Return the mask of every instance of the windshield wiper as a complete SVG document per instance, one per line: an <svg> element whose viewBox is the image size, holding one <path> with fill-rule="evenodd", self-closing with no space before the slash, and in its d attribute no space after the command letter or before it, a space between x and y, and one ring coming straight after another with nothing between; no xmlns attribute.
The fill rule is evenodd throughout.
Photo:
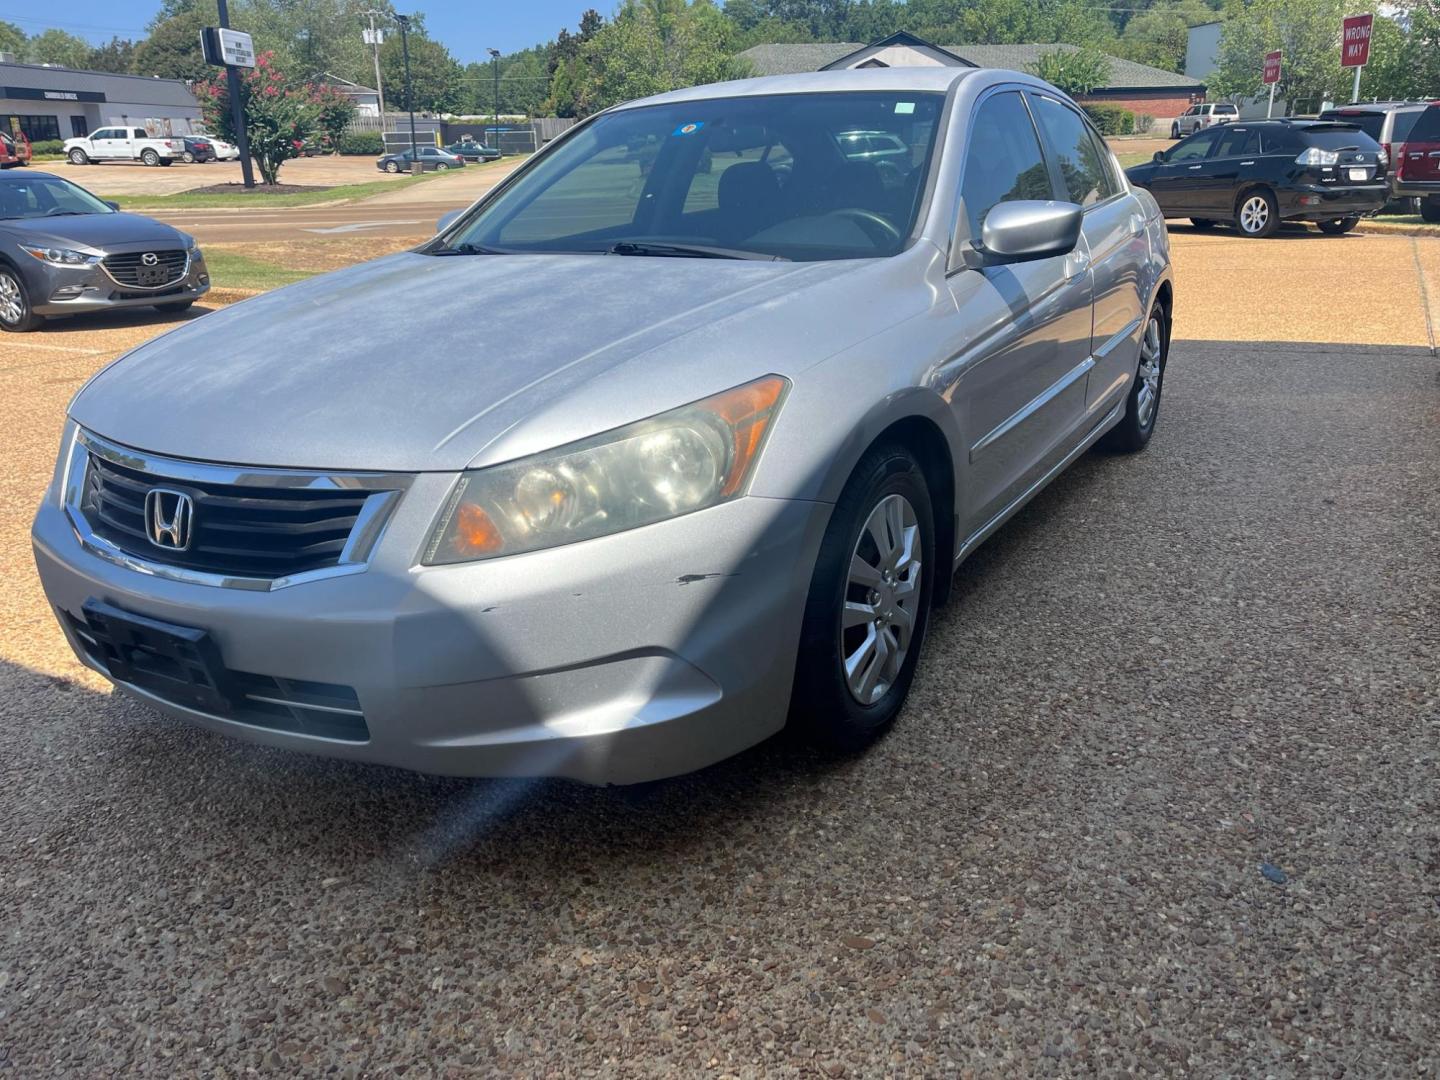
<svg viewBox="0 0 1440 1080"><path fill-rule="evenodd" d="M446 247L438 249L429 253L438 256L465 255L482 255L505 254L506 252L471 243L464 243L450 247Z"/></svg>
<svg viewBox="0 0 1440 1080"><path fill-rule="evenodd" d="M44 217L75 216L88 216L90 212L86 212L70 210L56 210L45 213Z"/></svg>
<svg viewBox="0 0 1440 1080"><path fill-rule="evenodd" d="M786 257L739 249L700 245L685 245L639 241L618 241L607 250L608 254L627 256L646 256L761 260L766 261L790 261Z"/></svg>

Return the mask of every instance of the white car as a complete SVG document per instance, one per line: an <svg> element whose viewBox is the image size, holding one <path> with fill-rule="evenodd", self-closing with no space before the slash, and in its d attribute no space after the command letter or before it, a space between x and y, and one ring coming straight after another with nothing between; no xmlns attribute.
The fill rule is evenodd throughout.
<svg viewBox="0 0 1440 1080"><path fill-rule="evenodd" d="M201 136L210 142L216 154L216 160L221 161L239 160L240 154L238 147L208 134Z"/></svg>
<svg viewBox="0 0 1440 1080"><path fill-rule="evenodd" d="M1179 139L1206 128L1239 120L1238 106L1230 103L1201 103L1193 106L1173 121L1171 127L1171 139Z"/></svg>
<svg viewBox="0 0 1440 1080"><path fill-rule="evenodd" d="M90 134L65 140L63 146L65 154L71 164L82 165L107 161L140 161L147 165L169 165L184 154L184 143L182 138L152 137L141 127L115 126L101 128Z"/></svg>

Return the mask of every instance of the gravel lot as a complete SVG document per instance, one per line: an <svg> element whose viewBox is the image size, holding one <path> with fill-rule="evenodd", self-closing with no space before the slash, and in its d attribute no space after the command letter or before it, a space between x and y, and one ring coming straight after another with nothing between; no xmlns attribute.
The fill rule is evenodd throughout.
<svg viewBox="0 0 1440 1080"><path fill-rule="evenodd" d="M856 1076L1134 1073L1407 1077L1440 1071L1440 429L1440 363L1428 347L1205 340L1183 284L1206 256L1180 263L1182 316L1156 442L1138 458L1087 455L960 571L956 600L936 618L910 706L892 736L861 759L819 760L779 741L698 775L636 791L446 780L304 757L215 738L111 696L66 657L24 558L24 526L53 457L58 409L95 357L71 352L0 372L28 389L0 409L24 466L0 482L0 677L0 1065L18 1076L392 1074ZM1334 246L1248 244L1270 259L1284 248L1291 282L1331 272ZM1277 299L1267 322L1287 338L1298 317ZM1346 258L1362 258L1383 240L1344 239Z"/></svg>

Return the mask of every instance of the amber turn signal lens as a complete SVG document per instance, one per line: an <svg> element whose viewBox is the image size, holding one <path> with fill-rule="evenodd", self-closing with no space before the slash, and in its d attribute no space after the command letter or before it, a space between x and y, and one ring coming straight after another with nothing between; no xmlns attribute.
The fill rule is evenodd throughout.
<svg viewBox="0 0 1440 1080"><path fill-rule="evenodd" d="M464 557L479 557L496 554L502 550L505 542L498 529L488 514L480 507L471 503L462 503L458 509L453 544L457 555Z"/></svg>
<svg viewBox="0 0 1440 1080"><path fill-rule="evenodd" d="M721 497L732 496L746 479L787 385L786 380L778 376L767 376L754 382L737 387L696 403L695 408L712 413L725 423L732 433L733 457L721 488Z"/></svg>

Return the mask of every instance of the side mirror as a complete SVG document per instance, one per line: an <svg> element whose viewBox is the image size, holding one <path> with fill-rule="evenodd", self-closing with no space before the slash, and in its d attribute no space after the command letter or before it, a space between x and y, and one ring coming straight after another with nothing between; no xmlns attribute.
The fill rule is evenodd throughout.
<svg viewBox="0 0 1440 1080"><path fill-rule="evenodd" d="M117 202L109 200L104 200L106 206L113 210L118 211L121 209L120 204Z"/></svg>
<svg viewBox="0 0 1440 1080"><path fill-rule="evenodd" d="M463 212L462 210L454 210L443 215L437 220L436 231L437 234L445 231Z"/></svg>
<svg viewBox="0 0 1440 1080"><path fill-rule="evenodd" d="M987 266L1038 260L1066 254L1074 250L1079 240L1083 219L1083 209L1075 203L1052 201L1015 201L998 203L986 215L979 244L974 244L973 255L967 253L967 264Z"/></svg>
<svg viewBox="0 0 1440 1080"><path fill-rule="evenodd" d="M1157 163L1163 163L1166 159L1165 151L1156 151L1153 156L1152 160Z"/></svg>

